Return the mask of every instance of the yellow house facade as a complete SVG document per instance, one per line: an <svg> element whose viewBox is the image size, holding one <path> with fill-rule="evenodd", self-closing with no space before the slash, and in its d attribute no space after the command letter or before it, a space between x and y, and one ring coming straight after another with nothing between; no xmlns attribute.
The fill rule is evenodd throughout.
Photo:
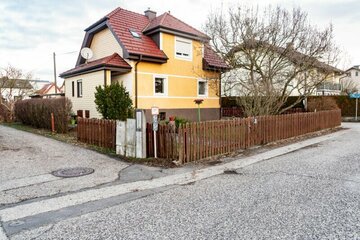
<svg viewBox="0 0 360 240"><path fill-rule="evenodd" d="M150 117L150 109L155 106L159 108L160 116L163 120L173 116L193 120L197 120L197 106L193 100L202 99L201 110L202 120L220 119L220 81L221 73L227 69L227 64L209 47L209 37L167 13L161 15L157 17L155 12L147 10L144 15L118 8L85 30L86 32L82 48L86 47L91 49L92 59L85 59L79 56L76 67L59 75L65 79L65 96L72 101L74 111L91 118L102 118L101 114L97 111L94 101L95 88L100 85L104 86L116 82L122 83L132 97L134 108L145 110L147 117Z"/></svg>

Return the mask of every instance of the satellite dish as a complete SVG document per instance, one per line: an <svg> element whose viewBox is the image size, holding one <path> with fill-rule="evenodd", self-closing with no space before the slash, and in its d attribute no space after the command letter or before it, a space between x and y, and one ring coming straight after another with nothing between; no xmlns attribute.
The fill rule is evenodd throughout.
<svg viewBox="0 0 360 240"><path fill-rule="evenodd" d="M87 60L91 59L93 56L93 52L90 48L84 47L86 48L82 48L80 52L82 57Z"/></svg>

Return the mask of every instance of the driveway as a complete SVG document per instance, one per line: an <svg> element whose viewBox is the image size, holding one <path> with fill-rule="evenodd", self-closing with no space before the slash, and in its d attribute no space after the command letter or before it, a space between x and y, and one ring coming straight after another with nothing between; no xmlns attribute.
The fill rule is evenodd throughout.
<svg viewBox="0 0 360 240"><path fill-rule="evenodd" d="M44 137L0 125L0 206L8 204L20 202L25 200L78 190L93 187L114 181L118 178L118 173L128 165L109 157L90 150L68 144ZM95 170L93 174L72 178L67 178L55 177L50 173L60 169L82 167L92 168Z"/></svg>

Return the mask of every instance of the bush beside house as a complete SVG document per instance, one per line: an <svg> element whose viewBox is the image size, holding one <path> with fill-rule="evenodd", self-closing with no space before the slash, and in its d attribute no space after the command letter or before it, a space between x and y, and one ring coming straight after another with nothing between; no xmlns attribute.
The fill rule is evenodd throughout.
<svg viewBox="0 0 360 240"><path fill-rule="evenodd" d="M34 127L39 128L51 129L51 113L54 113L55 130L60 133L65 133L68 131L68 127L69 119L71 114L72 108L71 102L66 98L54 98L52 99L32 99L24 100L16 102L15 107L15 115L17 120L22 122L23 124L30 125Z"/></svg>
<svg viewBox="0 0 360 240"><path fill-rule="evenodd" d="M133 112L132 101L130 97L129 93L123 85L117 82L115 83L104 87L100 86L96 87L95 100L97 111L101 113L104 119L113 119L125 121L127 118L131 118L133 116Z"/></svg>

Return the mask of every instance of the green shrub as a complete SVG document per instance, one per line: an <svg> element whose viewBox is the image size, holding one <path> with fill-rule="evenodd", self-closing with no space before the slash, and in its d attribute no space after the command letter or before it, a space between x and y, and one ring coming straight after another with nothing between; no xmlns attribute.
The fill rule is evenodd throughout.
<svg viewBox="0 0 360 240"><path fill-rule="evenodd" d="M115 119L125 121L126 118L133 117L132 101L126 89L123 85L116 82L116 83L104 87L100 86L96 87L95 100L96 107L98 111L102 114L103 118L108 119Z"/></svg>
<svg viewBox="0 0 360 240"><path fill-rule="evenodd" d="M68 130L68 124L70 117L72 106L70 100L66 98L54 98L50 99L32 99L17 101L15 105L15 115L17 120L22 122L23 124L30 125L34 127L39 128L51 129L51 113L55 114L54 115L55 130L60 133L66 133Z"/></svg>
<svg viewBox="0 0 360 240"><path fill-rule="evenodd" d="M183 125L189 122L188 120L183 118L177 117L175 117L175 124L177 128L181 125L179 124Z"/></svg>

